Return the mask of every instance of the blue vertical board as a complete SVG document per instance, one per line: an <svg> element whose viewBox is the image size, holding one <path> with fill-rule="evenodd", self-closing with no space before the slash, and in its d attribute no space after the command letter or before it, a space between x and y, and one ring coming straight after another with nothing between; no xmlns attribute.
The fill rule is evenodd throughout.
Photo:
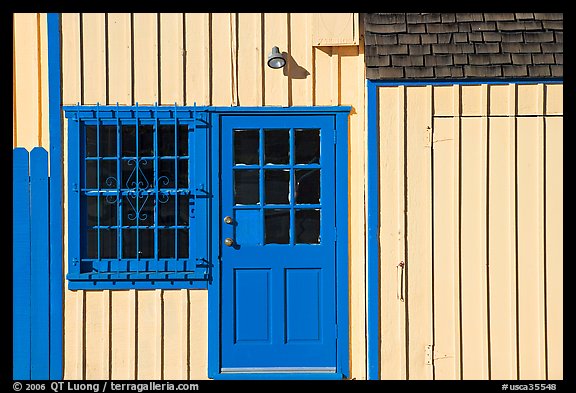
<svg viewBox="0 0 576 393"><path fill-rule="evenodd" d="M28 163L28 151L23 148L16 148L13 152L13 379L30 379L30 339L31 335L30 326L30 312L31 308L30 299L30 202Z"/></svg>
<svg viewBox="0 0 576 393"><path fill-rule="evenodd" d="M30 183L31 205L31 260L31 303L33 311L31 315L31 325L33 329L31 336L31 379L49 379L49 246L48 166L48 152L40 147L35 147L30 154Z"/></svg>
<svg viewBox="0 0 576 393"><path fill-rule="evenodd" d="M367 362L368 380L379 379L379 315L380 311L379 298L379 247L378 243L379 233L379 218L380 214L379 203L379 159L378 155L379 137L378 128L377 85L368 80L367 85L368 106L367 127L367 166L368 170L367 187L367 228L368 232L367 247Z"/></svg>
<svg viewBox="0 0 576 393"><path fill-rule="evenodd" d="M62 362L63 352L63 256L62 252L63 244L63 228L62 224L63 210L62 198L63 194L62 169L62 138L61 115L61 78L60 13L48 13L47 18L48 40L48 79L49 113L50 157L50 181L49 185L50 197L50 235L52 239L50 243L50 367L50 379L59 380L63 378L63 366Z"/></svg>

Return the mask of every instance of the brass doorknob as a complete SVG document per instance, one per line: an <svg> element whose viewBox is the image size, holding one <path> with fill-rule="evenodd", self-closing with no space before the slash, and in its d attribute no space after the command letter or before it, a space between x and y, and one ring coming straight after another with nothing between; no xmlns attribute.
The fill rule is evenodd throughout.
<svg viewBox="0 0 576 393"><path fill-rule="evenodd" d="M224 222L227 224L232 224L233 220L230 216L226 216L224 219Z"/></svg>
<svg viewBox="0 0 576 393"><path fill-rule="evenodd" d="M224 241L224 243L227 247L231 247L234 243L234 240L230 238L226 238Z"/></svg>

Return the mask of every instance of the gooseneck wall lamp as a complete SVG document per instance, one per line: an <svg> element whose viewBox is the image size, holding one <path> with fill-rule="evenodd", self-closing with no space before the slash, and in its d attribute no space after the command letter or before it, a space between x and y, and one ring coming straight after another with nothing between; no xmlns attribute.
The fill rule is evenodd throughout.
<svg viewBox="0 0 576 393"><path fill-rule="evenodd" d="M268 55L268 58L267 65L272 68L275 69L283 68L286 64L286 61L282 53L280 53L278 46L274 46L271 51Z"/></svg>

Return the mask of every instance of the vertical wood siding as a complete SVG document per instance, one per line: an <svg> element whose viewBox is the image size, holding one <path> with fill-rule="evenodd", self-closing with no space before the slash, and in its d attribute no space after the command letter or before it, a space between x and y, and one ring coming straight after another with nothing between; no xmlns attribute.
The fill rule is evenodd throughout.
<svg viewBox="0 0 576 393"><path fill-rule="evenodd" d="M542 379L563 377L562 344L563 185L562 180L562 84L495 85L477 85L380 87L378 92L380 145L381 353L381 379ZM425 364L426 345L434 345L433 365ZM405 261L405 275L399 275L397 264ZM405 286L404 301L398 298Z"/></svg>
<svg viewBox="0 0 576 393"><path fill-rule="evenodd" d="M62 14L63 105L87 104L132 104L189 105L249 106L272 105L352 105L350 120L350 230L350 362L352 378L365 379L365 265L364 234L365 112L364 95L365 83L363 46L335 47L312 47L312 16L308 14L236 14L232 13L198 14ZM207 290L104 291L75 291L65 290L64 378L68 379L99 378L130 379L207 379ZM288 53L288 66L281 70L272 70L264 64L273 45ZM65 123L63 136L66 142L67 127Z"/></svg>
<svg viewBox="0 0 576 393"><path fill-rule="evenodd" d="M23 147L30 151L38 145L49 151L48 110L48 69L47 18L45 13L14 13L13 18L13 147Z"/></svg>

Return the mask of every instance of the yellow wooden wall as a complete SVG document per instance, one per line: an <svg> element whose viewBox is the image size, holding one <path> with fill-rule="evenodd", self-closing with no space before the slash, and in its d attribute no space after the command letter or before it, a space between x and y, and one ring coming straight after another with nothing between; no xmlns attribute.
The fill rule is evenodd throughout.
<svg viewBox="0 0 576 393"><path fill-rule="evenodd" d="M15 13L13 17L13 147L24 147L30 151L33 147L41 146L49 151L48 110L48 72L47 37L47 19L45 13Z"/></svg>
<svg viewBox="0 0 576 393"><path fill-rule="evenodd" d="M350 118L350 269L351 373L354 378L365 379L364 190L365 136L364 67L363 46L312 47L312 14L243 14L225 13L203 14L62 14L62 65L64 105L86 104L159 104L236 106L351 105L353 109ZM107 291L73 291L65 290L64 377L68 379L134 379L194 379L207 377L207 290ZM292 55L285 69L272 70L264 64L273 45ZM64 141L68 133L64 125Z"/></svg>
<svg viewBox="0 0 576 393"><path fill-rule="evenodd" d="M381 379L563 379L563 280L563 86L559 84L515 84L493 85L472 85L379 87L380 181ZM434 344L433 365L426 364L426 348ZM397 266L401 260L406 264L403 270Z"/></svg>

